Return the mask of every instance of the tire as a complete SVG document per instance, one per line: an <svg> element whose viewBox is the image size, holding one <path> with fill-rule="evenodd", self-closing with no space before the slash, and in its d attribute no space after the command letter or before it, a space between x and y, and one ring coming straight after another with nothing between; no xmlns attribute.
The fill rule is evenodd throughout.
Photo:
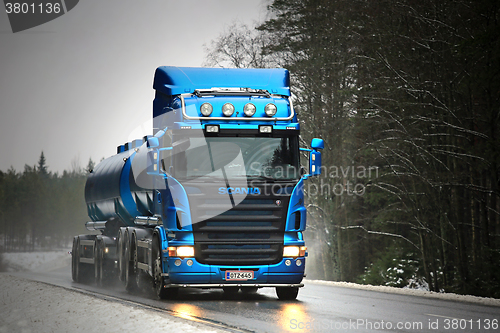
<svg viewBox="0 0 500 333"><path fill-rule="evenodd" d="M104 257L104 246L105 248L104 242L101 240L96 243L95 267L95 277L96 285L100 287L105 287L111 284L113 275L112 269L109 266L109 264Z"/></svg>
<svg viewBox="0 0 500 333"><path fill-rule="evenodd" d="M104 288L112 284L114 280L114 270L111 263L104 258L104 253L100 261L101 280L101 284ZM101 254L103 250L101 247Z"/></svg>
<svg viewBox="0 0 500 333"><path fill-rule="evenodd" d="M127 232L124 240L125 244L124 262L125 264L125 289L129 292L134 292L138 289L137 284L137 280L136 276L137 272L136 265L137 261L135 247L136 244L133 238Z"/></svg>
<svg viewBox="0 0 500 333"><path fill-rule="evenodd" d="M136 284L138 289L145 292L149 292L151 287L153 283L152 281L152 277L146 272L142 269L138 268L139 257L138 253L139 249L136 245L135 248L134 261L134 265L136 268Z"/></svg>
<svg viewBox="0 0 500 333"><path fill-rule="evenodd" d="M153 282L151 280L153 279L148 274L141 269L137 269L136 280L136 284L138 289L142 291L148 292Z"/></svg>
<svg viewBox="0 0 500 333"><path fill-rule="evenodd" d="M124 242L125 234L125 229L121 227L118 233L117 246L118 267L119 279L121 281L125 281L125 258L124 260L125 254L125 246Z"/></svg>
<svg viewBox="0 0 500 333"><path fill-rule="evenodd" d="M102 286L102 266L101 262L102 262L101 246L101 242L98 240L96 240L94 251L94 276L95 282L97 286Z"/></svg>
<svg viewBox="0 0 500 333"><path fill-rule="evenodd" d="M76 237L74 240L74 245L72 253L72 276L74 281L80 283L87 283L91 281L93 276L91 268L89 264L82 264L80 261L80 237Z"/></svg>
<svg viewBox="0 0 500 333"><path fill-rule="evenodd" d="M164 277L162 276L163 270L163 266L161 254L160 243L158 239L158 236L154 236L153 239L153 272L153 288L158 299L163 299L174 298L178 293L178 288L165 288Z"/></svg>
<svg viewBox="0 0 500 333"><path fill-rule="evenodd" d="M276 293L279 299L282 300L295 300L298 294L299 288L297 287L276 287Z"/></svg>
<svg viewBox="0 0 500 333"><path fill-rule="evenodd" d="M73 241L72 250L72 262L71 260L72 266L71 264L72 270L72 279L74 282L78 282L78 277L79 273L78 270L78 266L79 260L77 260L77 259L79 255L77 244L77 237L74 237Z"/></svg>

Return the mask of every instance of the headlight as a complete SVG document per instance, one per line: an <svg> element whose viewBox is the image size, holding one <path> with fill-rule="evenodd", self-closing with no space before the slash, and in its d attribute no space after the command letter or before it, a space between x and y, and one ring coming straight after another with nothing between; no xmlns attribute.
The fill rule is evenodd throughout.
<svg viewBox="0 0 500 333"><path fill-rule="evenodd" d="M272 133L273 130L273 126L271 125L260 125L259 128L259 132L262 133Z"/></svg>
<svg viewBox="0 0 500 333"><path fill-rule="evenodd" d="M283 257L301 257L305 256L305 251L306 253L307 247L305 246L300 246L302 247L296 246L285 246L283 249Z"/></svg>
<svg viewBox="0 0 500 333"><path fill-rule="evenodd" d="M206 125L205 129L207 133L218 133L219 131L219 125Z"/></svg>
<svg viewBox="0 0 500 333"><path fill-rule="evenodd" d="M277 110L277 109L276 105L270 103L265 106L265 112L267 116L272 117L276 114Z"/></svg>
<svg viewBox="0 0 500 333"><path fill-rule="evenodd" d="M213 110L213 108L211 104L209 103L203 103L200 108L200 111L203 116L210 116Z"/></svg>
<svg viewBox="0 0 500 333"><path fill-rule="evenodd" d="M222 108L222 112L225 116L229 117L233 115L235 109L233 105L230 103L225 103Z"/></svg>
<svg viewBox="0 0 500 333"><path fill-rule="evenodd" d="M283 257L298 257L299 255L299 247L297 246L285 246L283 250Z"/></svg>
<svg viewBox="0 0 500 333"><path fill-rule="evenodd" d="M180 247L168 247L169 258L170 257L182 257L180 258L189 257L194 257L194 247L188 246L184 246Z"/></svg>
<svg viewBox="0 0 500 333"><path fill-rule="evenodd" d="M245 115L250 117L254 115L256 111L256 109L255 105L251 103L247 103L244 107L244 113Z"/></svg>
<svg viewBox="0 0 500 333"><path fill-rule="evenodd" d="M194 247L184 246L182 247L178 247L177 250L177 256L180 257L194 257Z"/></svg>

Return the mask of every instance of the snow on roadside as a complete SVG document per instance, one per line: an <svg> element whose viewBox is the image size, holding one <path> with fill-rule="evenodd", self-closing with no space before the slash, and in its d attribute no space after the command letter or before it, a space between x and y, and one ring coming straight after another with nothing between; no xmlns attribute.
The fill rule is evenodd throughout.
<svg viewBox="0 0 500 333"><path fill-rule="evenodd" d="M439 293L417 289L399 288L384 286L363 285L354 283L344 282L338 282L318 280L304 280L304 282L312 284L327 285L338 287L350 288L396 294L417 296L452 301L468 302L488 306L500 306L500 299L482 297L467 295L462 295L450 293Z"/></svg>
<svg viewBox="0 0 500 333"><path fill-rule="evenodd" d="M163 332L168 331L188 333L193 332L222 332L213 328L208 328L197 323L193 323L162 313L102 299L83 294L63 288L8 275L8 273L0 273L0 333L21 332L25 333L34 332L133 332Z"/></svg>
<svg viewBox="0 0 500 333"><path fill-rule="evenodd" d="M14 252L2 253L2 260L3 264L6 268L7 272L20 271L34 271L41 272L48 271L64 267L70 266L71 262L71 256L69 253L70 249L64 249L60 250L39 252Z"/></svg>

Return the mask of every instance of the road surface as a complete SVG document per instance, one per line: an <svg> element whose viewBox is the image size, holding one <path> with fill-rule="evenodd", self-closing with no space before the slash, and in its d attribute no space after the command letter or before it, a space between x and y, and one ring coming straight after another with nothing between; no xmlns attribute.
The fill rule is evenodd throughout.
<svg viewBox="0 0 500 333"><path fill-rule="evenodd" d="M80 291L108 299L132 303L163 310L171 314L185 319L204 322L236 332L420 332L500 332L500 307L490 306L413 296L308 283L301 289L297 300L284 302L277 299L274 289L264 288L254 295L239 294L235 297L227 296L220 290L214 290L183 289L176 300L157 300L152 297L141 294L129 294L117 283L116 287L105 289L91 285L79 284L72 281L70 267L66 267L42 273L20 272L14 274L22 277Z"/></svg>

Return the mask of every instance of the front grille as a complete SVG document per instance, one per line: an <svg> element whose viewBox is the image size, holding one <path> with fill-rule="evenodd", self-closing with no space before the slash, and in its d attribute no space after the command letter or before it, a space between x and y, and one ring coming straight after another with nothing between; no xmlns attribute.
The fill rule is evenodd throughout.
<svg viewBox="0 0 500 333"><path fill-rule="evenodd" d="M201 263L206 264L236 266L240 265L258 265L275 264L282 260L284 233L289 199L289 195L275 195L271 196L257 195L249 195L237 205L228 210L227 195L219 198L216 190L205 184L200 186L198 193L189 195L192 216L193 220L198 222L193 224L196 260ZM260 193L267 193L263 187Z"/></svg>

